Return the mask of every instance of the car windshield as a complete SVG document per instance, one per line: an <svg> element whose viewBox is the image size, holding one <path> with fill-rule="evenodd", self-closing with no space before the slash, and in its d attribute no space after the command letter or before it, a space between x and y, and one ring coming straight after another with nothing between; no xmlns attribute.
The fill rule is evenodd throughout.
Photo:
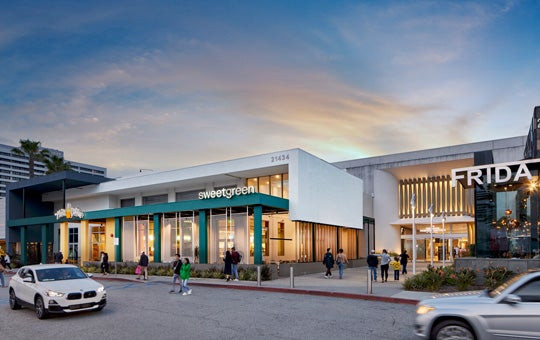
<svg viewBox="0 0 540 340"><path fill-rule="evenodd" d="M42 269L36 270L36 273L38 281L46 282L49 281L70 280L75 279L83 279L87 278L86 274L78 268L50 268L48 269Z"/></svg>
<svg viewBox="0 0 540 340"><path fill-rule="evenodd" d="M493 298L499 295L505 291L509 286L516 282L520 279L525 275L527 275L527 273L526 272L515 276L510 279L492 290L489 291L488 294L491 298Z"/></svg>

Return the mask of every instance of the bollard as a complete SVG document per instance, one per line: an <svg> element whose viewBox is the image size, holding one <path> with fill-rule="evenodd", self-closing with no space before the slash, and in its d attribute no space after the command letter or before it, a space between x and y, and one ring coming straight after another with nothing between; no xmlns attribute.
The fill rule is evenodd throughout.
<svg viewBox="0 0 540 340"><path fill-rule="evenodd" d="M292 265L290 268L290 288L294 288L294 268Z"/></svg>
<svg viewBox="0 0 540 340"><path fill-rule="evenodd" d="M260 287L261 287L261 266L257 266L257 286Z"/></svg>
<svg viewBox="0 0 540 340"><path fill-rule="evenodd" d="M368 294L372 294L372 279L371 275L372 275L371 271L368 267L367 276L367 292Z"/></svg>

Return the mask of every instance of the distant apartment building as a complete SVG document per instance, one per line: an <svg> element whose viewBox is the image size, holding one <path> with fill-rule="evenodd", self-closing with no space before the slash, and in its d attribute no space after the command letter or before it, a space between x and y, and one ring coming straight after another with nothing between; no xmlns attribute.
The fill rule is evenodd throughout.
<svg viewBox="0 0 540 340"><path fill-rule="evenodd" d="M0 144L0 247L2 247L5 236L5 226L6 184L16 182L29 178L29 171L28 158L24 156L20 156L13 153L12 150L15 146ZM96 175L105 177L108 174L106 168L77 162L69 161L72 170L80 173ZM44 176L47 170L44 162L35 162L34 171L35 176ZM55 149L46 148L50 154L60 157L64 156L63 152Z"/></svg>

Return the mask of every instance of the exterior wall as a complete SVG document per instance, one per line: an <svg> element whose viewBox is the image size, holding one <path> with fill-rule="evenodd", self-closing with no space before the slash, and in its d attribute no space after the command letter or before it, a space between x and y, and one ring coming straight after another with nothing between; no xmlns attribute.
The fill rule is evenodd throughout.
<svg viewBox="0 0 540 340"><path fill-rule="evenodd" d="M362 218L363 202L363 186L362 181L311 155L298 149L298 156L291 162L289 178L293 178L295 186L290 188L290 215L291 220L307 221L325 224L343 226L359 229L363 228Z"/></svg>
<svg viewBox="0 0 540 340"><path fill-rule="evenodd" d="M376 225L375 232L375 247L378 252L385 248L389 251L401 252L401 240L400 229L391 225L398 215L398 180L391 174L385 171L379 170L374 171L374 186L376 193L374 200L375 221Z"/></svg>
<svg viewBox="0 0 540 340"><path fill-rule="evenodd" d="M116 219L112 218L111 219L107 219L105 225L105 252L108 253L109 257L109 261L115 261L115 253L114 238L118 236L115 235L115 220ZM113 235L113 237L110 236Z"/></svg>

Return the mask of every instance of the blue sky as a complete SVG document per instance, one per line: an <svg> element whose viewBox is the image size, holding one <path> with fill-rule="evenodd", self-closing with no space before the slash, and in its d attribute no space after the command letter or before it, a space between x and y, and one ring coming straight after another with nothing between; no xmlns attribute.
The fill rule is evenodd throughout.
<svg viewBox="0 0 540 340"><path fill-rule="evenodd" d="M298 147L331 162L527 134L534 106L540 105L540 1L146 1L0 1L0 143L16 145L21 137L41 141L44 146L64 150L66 159L105 166L113 177L134 174L139 168L164 170Z"/></svg>

